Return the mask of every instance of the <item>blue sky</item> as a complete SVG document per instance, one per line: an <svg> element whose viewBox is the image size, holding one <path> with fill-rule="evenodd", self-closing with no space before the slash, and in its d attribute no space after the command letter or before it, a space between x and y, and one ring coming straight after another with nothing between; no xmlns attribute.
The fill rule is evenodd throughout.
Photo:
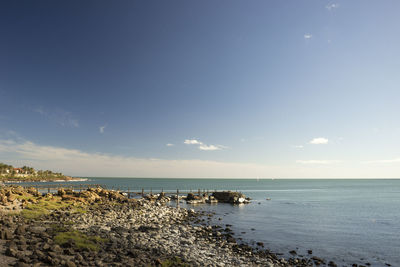
<svg viewBox="0 0 400 267"><path fill-rule="evenodd" d="M147 177L244 177L309 178L400 177L400 126L398 122L400 91L400 20L398 16L399 1L310 1L1 1L0 6L0 161L17 165L29 164L39 168L52 168L73 175Z"/></svg>

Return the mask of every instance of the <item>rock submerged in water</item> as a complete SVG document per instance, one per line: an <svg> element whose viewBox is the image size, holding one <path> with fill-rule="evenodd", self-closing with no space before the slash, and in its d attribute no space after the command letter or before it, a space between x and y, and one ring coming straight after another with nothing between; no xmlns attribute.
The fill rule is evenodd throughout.
<svg viewBox="0 0 400 267"><path fill-rule="evenodd" d="M209 195L205 193L201 195L196 195L192 193L188 193L186 200L188 204L198 204L207 203L212 204L220 202L222 203L239 204L246 204L250 203L250 198L245 198L247 197L243 194L239 192L225 191L221 191L223 192L214 192L210 195Z"/></svg>
<svg viewBox="0 0 400 267"><path fill-rule="evenodd" d="M187 204L200 204L207 203L211 204L218 203L218 202L219 201L212 196L207 195L209 194L204 193L201 195L196 195L192 193L188 193L186 200Z"/></svg>

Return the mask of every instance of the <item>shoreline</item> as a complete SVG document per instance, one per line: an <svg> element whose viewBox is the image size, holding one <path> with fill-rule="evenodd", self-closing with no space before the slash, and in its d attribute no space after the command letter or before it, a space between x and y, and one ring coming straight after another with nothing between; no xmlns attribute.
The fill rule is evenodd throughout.
<svg viewBox="0 0 400 267"><path fill-rule="evenodd" d="M211 215L193 211L195 210L168 206L168 197L161 197L153 201L145 199L129 199L116 191L97 188L79 192L66 189L59 190L57 194L47 194L43 196L33 189L23 189L17 186L11 186L6 201L13 199L11 212L19 211L15 207L21 206L20 215L2 216L1 245L0 253L9 266L31 266L26 264L49 264L63 266L130 266L161 266L207 266L312 266L318 263L333 267L337 265L332 262L327 263L322 259L316 257L308 258L301 258L294 256L286 260L260 246L256 249L246 244L239 244L230 228L211 224L205 219ZM36 214L23 211L34 211L35 202L62 206L37 217L29 217ZM24 196L19 199L17 195Z"/></svg>
<svg viewBox="0 0 400 267"><path fill-rule="evenodd" d="M87 178L73 178L69 179L63 179L47 180L45 179L41 180L37 180L29 181L31 180L23 181L19 180L15 181L12 180L0 181L1 182L5 184L12 184L29 183L36 183L53 182L70 182L85 181L89 181L89 179Z"/></svg>

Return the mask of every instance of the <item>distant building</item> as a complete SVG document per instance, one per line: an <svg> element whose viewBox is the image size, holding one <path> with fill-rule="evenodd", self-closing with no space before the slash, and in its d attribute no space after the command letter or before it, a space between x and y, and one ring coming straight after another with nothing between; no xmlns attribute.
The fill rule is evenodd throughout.
<svg viewBox="0 0 400 267"><path fill-rule="evenodd" d="M20 174L21 173L22 174L24 172L23 169L19 168L15 168L12 170L14 170L16 174Z"/></svg>

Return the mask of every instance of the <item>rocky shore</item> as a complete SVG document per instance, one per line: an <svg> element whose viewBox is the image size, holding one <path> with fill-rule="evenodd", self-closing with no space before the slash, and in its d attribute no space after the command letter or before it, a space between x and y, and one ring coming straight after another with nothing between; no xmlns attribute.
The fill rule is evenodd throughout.
<svg viewBox="0 0 400 267"><path fill-rule="evenodd" d="M304 266L324 265L337 266L332 262L326 263L323 259L299 257L295 256L288 260L283 259L263 248L263 244L258 244L258 248L253 248L245 244L238 244L230 229L204 223L200 224L204 215L190 210L166 206L163 197L155 199L129 199L118 192L97 188L79 192L68 190L59 190L57 194L47 194L43 196L32 188L14 187L3 187L0 191L1 228L0 233L0 261L3 266L179 266Z"/></svg>

